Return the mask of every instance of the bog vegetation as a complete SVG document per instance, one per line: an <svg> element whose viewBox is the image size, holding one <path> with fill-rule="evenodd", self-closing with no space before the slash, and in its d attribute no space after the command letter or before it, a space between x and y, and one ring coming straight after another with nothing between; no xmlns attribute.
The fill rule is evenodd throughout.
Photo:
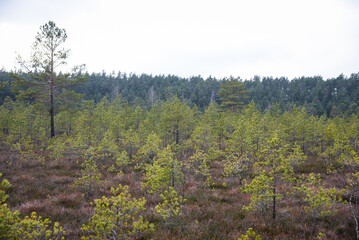
<svg viewBox="0 0 359 240"><path fill-rule="evenodd" d="M140 101L135 92L126 93L135 101L130 101L120 93L91 99L80 94L81 85L75 93L60 83L54 93L65 93L63 100L54 98L53 121L46 101L37 101L31 87L17 85L17 90L24 94L5 96L0 109L0 234L1 239L356 239L359 235L358 225L359 173L359 118L355 100L358 96L347 94L346 100L342 100L338 88L331 96L332 102L321 108L311 104L295 106L295 100L267 99L265 105L259 104L248 86L264 86L265 81L247 83L232 78L211 83L219 84L217 90L210 89L206 104L195 106L192 96L203 96L190 87L186 98L168 90L151 88L146 93L148 102ZM352 80L343 79L348 84L359 85L357 74L351 76ZM12 75L15 79L20 75L28 81L32 76L18 72ZM11 83L3 86L2 94L6 95ZM350 104L342 111L338 106L345 101ZM84 75L60 75L68 79ZM164 91L167 99L160 98L159 91ZM107 77L96 84L105 84ZM204 80L202 90L209 86ZM270 91L265 86L261 91ZM319 94L318 99L326 99Z"/></svg>
<svg viewBox="0 0 359 240"><path fill-rule="evenodd" d="M213 101L204 112L190 107L176 98L154 106L148 112L140 107L133 107L119 97L111 102L104 98L96 105L91 101L85 101L77 108L63 110L55 116L57 138L50 138L49 115L36 105L9 100L0 107L1 117L1 170L3 174L1 200L1 228L2 238L11 238L3 234L23 234L27 231L34 231L30 226L44 226L36 228L44 234L77 238L110 238L114 233L119 239L127 237L207 239L237 239L250 228L264 238L278 237L282 239L307 238L350 239L356 236L358 208L357 204L359 179L358 175L359 157L358 150L359 120L357 115L331 118L310 116L304 108L295 107L290 111L258 111L253 102L235 111L223 109Z"/></svg>

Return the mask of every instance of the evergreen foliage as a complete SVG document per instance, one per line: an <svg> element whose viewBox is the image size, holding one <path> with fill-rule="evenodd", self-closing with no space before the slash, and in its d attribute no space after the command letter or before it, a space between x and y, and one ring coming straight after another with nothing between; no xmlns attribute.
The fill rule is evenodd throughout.
<svg viewBox="0 0 359 240"><path fill-rule="evenodd" d="M145 220L141 214L145 209L146 200L143 198L138 199L132 198L128 191L128 186L119 185L119 188L110 188L113 196L109 197L104 197L95 200L95 213L91 218L87 224L83 225L82 230L89 233L81 239L126 239L135 237L147 232L150 232L154 230L154 225Z"/></svg>
<svg viewBox="0 0 359 240"><path fill-rule="evenodd" d="M359 228L359 116L359 76L355 74L324 80L320 77L303 77L290 80L286 78L258 77L243 81L238 78L221 79L196 77L159 76L128 74L84 73L80 70L73 74L55 73L51 67L55 60L42 55L37 49L46 37L45 33L58 38L59 51L52 52L61 66L69 52L60 47L67 37L65 30L57 28L52 21L40 28L32 61L37 69L8 73L3 68L0 73L0 166L4 174L12 183L2 179L0 187L0 239L60 239L64 237L71 239L153 239L218 239L237 238L241 239L280 238L286 239L305 238L351 239L358 236ZM50 110L51 100L47 98L54 79L54 110ZM70 85L81 82L88 77L88 82L70 89ZM95 200L91 208L88 200L93 196L103 196ZM58 222L52 223L50 219L58 221L70 230L65 232ZM51 127L56 120L56 131Z"/></svg>
<svg viewBox="0 0 359 240"><path fill-rule="evenodd" d="M55 136L54 118L55 114L55 95L59 95L63 89L63 88L79 84L85 81L85 76L80 74L84 67L81 66L73 68L73 73L63 74L56 74L55 69L62 65L66 64L66 59L68 58L70 51L63 48L63 45L67 38L66 30L58 28L52 20L40 27L40 31L37 33L33 47L33 51L29 62L23 61L19 55L18 61L22 69L21 71L13 72L10 73L10 77L15 81L12 85L15 92L18 93L17 98L27 101L32 101L36 100L45 104L49 109L50 117L51 121L50 125L51 129L51 137ZM66 98L68 101L70 98Z"/></svg>
<svg viewBox="0 0 359 240"><path fill-rule="evenodd" d="M244 101L247 97L244 83L240 82L238 79L230 78L232 79L223 82L218 93L219 98L220 96L221 103L221 107L225 109L229 109L233 112L244 104Z"/></svg>

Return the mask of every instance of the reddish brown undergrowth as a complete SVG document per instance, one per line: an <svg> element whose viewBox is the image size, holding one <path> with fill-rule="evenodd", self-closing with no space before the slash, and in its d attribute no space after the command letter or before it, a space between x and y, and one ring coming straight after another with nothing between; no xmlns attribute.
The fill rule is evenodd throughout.
<svg viewBox="0 0 359 240"><path fill-rule="evenodd" d="M83 233L80 230L82 225L87 222L93 212L93 208L89 203L95 199L110 194L110 188L122 184L130 186L131 195L135 197L145 197L147 201L145 217L155 224L155 231L143 237L150 239L237 239L251 227L265 239L314 239L320 232L323 239L354 239L355 235L353 223L348 206L344 204L338 205L338 212L328 217L323 217L317 220L316 235L311 237L313 218L304 209L305 203L292 193L279 200L277 217L274 221L269 214L262 214L255 212L246 212L241 208L250 202L250 195L242 193L239 181L235 179L229 179L230 184L222 185L225 181L220 171L212 171L214 181L212 186L207 187L199 180L192 176L187 176L184 186L184 195L187 200L184 206L181 222L174 226L169 227L163 223L161 219L153 213L153 209L160 200L157 196L146 193L141 184L143 177L142 173L136 172L130 167L121 175L113 174L105 170L106 166L99 168L106 183L97 188L95 192L87 202L80 191L72 186L75 179L81 177L81 158L74 156L55 162L47 158L44 165L35 160L23 161L18 158L9 165L6 160L12 152L2 151L1 155L0 168L4 175L12 184L8 202L9 206L14 210L19 210L22 215L28 215L35 211L40 215L60 223L66 231L66 239L79 239ZM323 184L329 186L344 187L343 176L339 175L323 175ZM294 186L290 185L280 186L287 192ZM222 166L220 161L214 165Z"/></svg>

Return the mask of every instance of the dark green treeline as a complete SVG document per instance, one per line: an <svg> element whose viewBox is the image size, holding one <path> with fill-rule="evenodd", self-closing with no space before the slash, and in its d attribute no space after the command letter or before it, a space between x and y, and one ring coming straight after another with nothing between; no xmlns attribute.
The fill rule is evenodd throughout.
<svg viewBox="0 0 359 240"><path fill-rule="evenodd" d="M325 80L321 76L294 78L290 80L284 77L279 78L267 77L262 78L257 76L249 80L242 80L248 93L248 98L244 100L246 104L253 100L258 109L262 111L275 107L285 111L293 108L293 106L304 106L309 114L320 116L325 115L329 117L348 115L359 112L359 73L355 73L347 77L343 75L333 78ZM196 105L200 110L204 110L209 104L213 100L220 104L220 100L217 94L221 85L225 79L218 79L211 77L205 79L201 76L197 76L189 78L183 78L172 75L156 75L156 76L145 74L140 75L121 73L122 72L109 74L104 72L98 73L86 74L88 78L87 82L80 86L71 88L78 93L83 94L85 100L94 100L96 104L104 97L110 100L116 99L117 95L121 95L122 99L134 106L139 106L150 109L153 104L160 102L164 102L176 96L183 102L192 107ZM8 73L4 70L0 70L0 82L10 82L6 87L0 90L0 105L2 105L6 96L16 99L15 94L11 93L11 80Z"/></svg>

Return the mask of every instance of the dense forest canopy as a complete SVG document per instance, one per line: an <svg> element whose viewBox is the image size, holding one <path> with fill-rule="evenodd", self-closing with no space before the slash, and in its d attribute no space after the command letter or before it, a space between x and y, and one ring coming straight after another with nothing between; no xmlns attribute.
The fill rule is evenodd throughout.
<svg viewBox="0 0 359 240"><path fill-rule="evenodd" d="M255 76L252 80L240 80L245 84L245 89L248 93L248 98L244 99L246 105L253 100L260 112L269 109L274 105L278 105L282 111L288 110L294 106L304 106L311 115L341 116L359 112L359 73L353 73L348 77L341 75L336 78L326 79L325 81L321 76L294 78L290 80L284 77L279 78ZM205 79L200 76L196 76L189 78L183 78L172 75L165 76L160 74L155 76L146 74L138 75L118 72L118 74L108 74L103 72L101 73L90 73L83 74L89 78L84 84L72 88L75 92L83 94L85 100L94 100L96 104L105 96L110 101L114 99L119 95L126 101L134 106L139 106L149 109L155 102L164 102L176 96L182 101L192 107L196 105L200 110L204 110L209 104L213 100L220 104L218 93L221 86L226 79L218 79L211 77ZM0 105L3 104L5 97L8 96L15 100L15 96L11 89L11 84L8 85L0 91ZM0 82L12 82L7 71L1 69L0 74Z"/></svg>

